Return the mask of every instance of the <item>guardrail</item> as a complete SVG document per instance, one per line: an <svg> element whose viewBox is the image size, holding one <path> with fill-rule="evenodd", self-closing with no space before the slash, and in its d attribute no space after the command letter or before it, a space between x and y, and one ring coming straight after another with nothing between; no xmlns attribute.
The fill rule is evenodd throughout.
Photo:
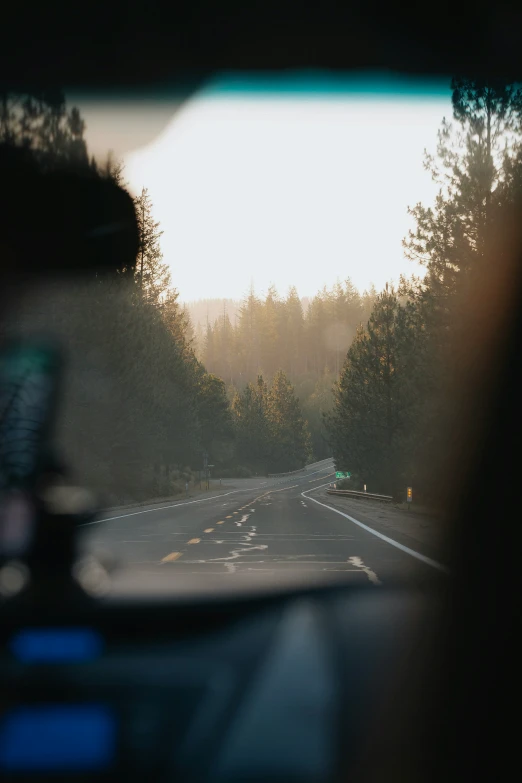
<svg viewBox="0 0 522 783"><path fill-rule="evenodd" d="M327 493L334 495L352 497L360 499L365 499L376 500L382 502L390 503L394 500L392 496L383 495L374 493L356 491L354 490L347 490L327 489Z"/></svg>
<svg viewBox="0 0 522 783"><path fill-rule="evenodd" d="M291 476L296 474L305 472L305 468L303 468L297 470L283 473L273 474L267 474L267 478L274 477L278 477Z"/></svg>

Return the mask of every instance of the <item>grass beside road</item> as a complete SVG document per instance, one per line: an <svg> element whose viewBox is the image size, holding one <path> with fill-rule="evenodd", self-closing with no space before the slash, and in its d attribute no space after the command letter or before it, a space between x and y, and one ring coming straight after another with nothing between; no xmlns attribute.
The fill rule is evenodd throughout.
<svg viewBox="0 0 522 783"><path fill-rule="evenodd" d="M399 510L409 513L429 517L435 519L441 518L442 516L441 512L432 507L410 503L402 502L404 503L394 503L393 506ZM408 509L409 505L412 508Z"/></svg>
<svg viewBox="0 0 522 783"><path fill-rule="evenodd" d="M328 495L323 488L324 503L337 508L394 539L397 534L412 540L419 542L432 550L434 557L436 552L444 550L447 530L442 515L437 515L435 509L413 503L409 512L406 503L395 504L389 503L383 503L369 499L355 498L344 496ZM408 544L415 549L414 544Z"/></svg>

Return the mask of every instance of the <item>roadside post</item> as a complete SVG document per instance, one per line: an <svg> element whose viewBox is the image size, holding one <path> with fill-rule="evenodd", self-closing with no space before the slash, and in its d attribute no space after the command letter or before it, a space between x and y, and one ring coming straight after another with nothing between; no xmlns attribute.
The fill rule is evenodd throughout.
<svg viewBox="0 0 522 783"><path fill-rule="evenodd" d="M409 513L410 507L410 505L412 501L412 487L407 487L407 508Z"/></svg>

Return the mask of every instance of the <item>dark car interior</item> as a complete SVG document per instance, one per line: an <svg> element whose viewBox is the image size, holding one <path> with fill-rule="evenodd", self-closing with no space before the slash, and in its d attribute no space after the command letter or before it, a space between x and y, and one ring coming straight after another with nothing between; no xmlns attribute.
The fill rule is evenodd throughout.
<svg viewBox="0 0 522 783"><path fill-rule="evenodd" d="M441 486L450 522L450 575L413 591L399 582L382 591L356 588L340 581L230 594L97 600L83 592L72 576L77 544L77 526L95 513L89 493L52 491L53 464L43 458L59 396L62 356L58 345L4 346L1 371L3 401L15 387L46 377L18 410L4 406L0 437L6 445L25 415L34 425L24 453L33 501L27 517L22 564L16 573L2 554L2 583L21 580L25 586L0 604L0 769L4 780L280 781L506 779L518 767L518 703L520 695L520 513L518 452L521 440L522 226L520 209L502 214L494 240L495 262L480 274L464 308L454 382L454 424L447 454L452 486ZM185 100L214 72L245 70L326 69L345 71L373 68L432 77L460 72L497 78L521 79L521 12L510 5L458 4L414 9L381 3L318 4L312 9L287 4L149 3L91 3L61 11L44 6L3 10L0 80L4 85L70 86L101 91L171 89ZM41 176L19 161L2 164L0 248L18 247L17 264L2 251L2 308L5 314L14 299L49 275L80 276L95 267L98 274L136 253L136 231L129 204L119 191L64 173L45 182L64 206L61 220L37 209L44 198ZM36 260L32 235L44 231L53 252ZM1 446L2 490L9 482L13 454ZM100 213L107 224L120 226L115 233L96 234Z"/></svg>

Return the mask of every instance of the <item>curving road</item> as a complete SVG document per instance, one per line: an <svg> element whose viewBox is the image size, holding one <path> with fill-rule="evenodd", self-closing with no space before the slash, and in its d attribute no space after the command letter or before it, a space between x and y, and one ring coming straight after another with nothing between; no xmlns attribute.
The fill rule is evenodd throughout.
<svg viewBox="0 0 522 783"><path fill-rule="evenodd" d="M348 514L333 507L325 488L333 479L333 462L329 460L308 466L304 472L294 476L266 479L232 480L215 495L115 512L83 528L84 546L90 549L111 551L120 565L113 573L113 589L117 592L141 592L148 589L185 589L191 592L195 586L206 591L226 584L234 589L265 584L271 586L289 581L307 582L341 577L358 584L377 587L395 580L419 583L430 581L441 573L438 562L418 545L384 532L359 509Z"/></svg>

